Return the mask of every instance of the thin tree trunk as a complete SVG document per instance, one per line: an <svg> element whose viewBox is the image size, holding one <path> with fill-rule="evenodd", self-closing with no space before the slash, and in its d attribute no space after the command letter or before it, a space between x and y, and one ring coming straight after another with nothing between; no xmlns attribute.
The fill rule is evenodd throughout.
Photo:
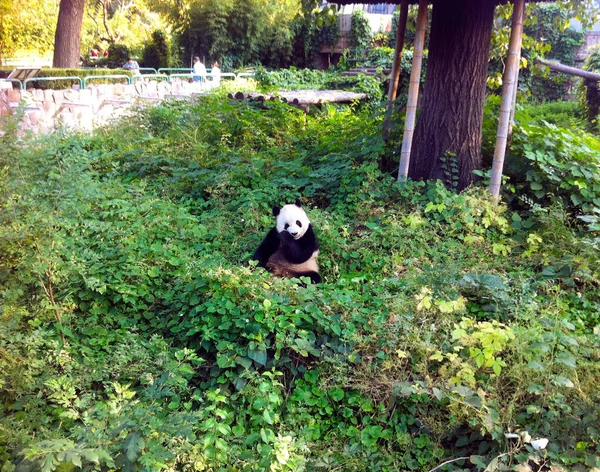
<svg viewBox="0 0 600 472"><path fill-rule="evenodd" d="M398 19L394 60L390 80L388 94L388 101L383 128L383 138L387 140L389 138L390 130L390 121L393 113L394 103L393 103L396 98L401 66L401 62L403 51L408 13L408 0L402 0L400 7L399 6L400 12Z"/></svg>
<svg viewBox="0 0 600 472"><path fill-rule="evenodd" d="M472 171L481 168L481 149L483 110L485 98L489 48L494 15L495 2L490 0L459 0L453 1L435 1L433 8L427 72L408 175L415 180L439 179L452 186L453 176L448 168L444 169L442 158L448 154L449 160L456 159L458 167L458 190L462 190L475 180Z"/></svg>
<svg viewBox="0 0 600 472"><path fill-rule="evenodd" d="M80 52L81 32L84 10L85 0L61 0L58 19L55 36L53 63L53 67L68 68L75 68L79 67Z"/></svg>

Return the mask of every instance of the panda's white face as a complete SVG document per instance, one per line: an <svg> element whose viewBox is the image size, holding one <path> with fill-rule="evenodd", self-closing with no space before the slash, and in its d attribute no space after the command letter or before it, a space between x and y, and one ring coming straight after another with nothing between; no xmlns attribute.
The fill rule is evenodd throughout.
<svg viewBox="0 0 600 472"><path fill-rule="evenodd" d="M276 226L278 232L287 231L294 239L298 239L302 237L308 229L310 222L306 214L302 208L294 204L289 204L282 207L277 216L277 222Z"/></svg>

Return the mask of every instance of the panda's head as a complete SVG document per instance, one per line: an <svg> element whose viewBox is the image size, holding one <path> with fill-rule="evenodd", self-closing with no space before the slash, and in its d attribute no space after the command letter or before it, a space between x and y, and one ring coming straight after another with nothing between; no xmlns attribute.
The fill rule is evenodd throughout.
<svg viewBox="0 0 600 472"><path fill-rule="evenodd" d="M310 222L305 212L301 207L301 202L296 200L295 204L284 205L282 208L276 207L273 208L273 215L277 217L276 228L279 233L286 231L295 239L300 239L306 232L310 224Z"/></svg>

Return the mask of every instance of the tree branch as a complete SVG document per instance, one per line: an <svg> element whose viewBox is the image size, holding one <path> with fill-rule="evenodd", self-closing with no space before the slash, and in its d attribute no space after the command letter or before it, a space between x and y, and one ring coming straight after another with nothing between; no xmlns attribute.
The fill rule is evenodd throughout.
<svg viewBox="0 0 600 472"><path fill-rule="evenodd" d="M429 471L429 472L433 472L439 469L445 465L462 460L467 460L471 458L469 457L461 457L453 459L452 459L442 463Z"/></svg>
<svg viewBox="0 0 600 472"><path fill-rule="evenodd" d="M110 0L104 0L102 1L103 11L103 22L105 30L108 36L111 40L111 42L115 43L116 41L115 37L111 32L107 22L108 20L108 5Z"/></svg>
<svg viewBox="0 0 600 472"><path fill-rule="evenodd" d="M597 73L580 69L573 67L564 65L556 61L550 61L538 58L536 61L537 62L548 67L552 70L570 75L578 76L586 79L596 81L600 81L600 73Z"/></svg>

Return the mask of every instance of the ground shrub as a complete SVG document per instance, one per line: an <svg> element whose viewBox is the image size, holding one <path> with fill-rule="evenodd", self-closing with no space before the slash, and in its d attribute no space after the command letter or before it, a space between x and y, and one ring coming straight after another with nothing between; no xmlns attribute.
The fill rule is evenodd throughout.
<svg viewBox="0 0 600 472"><path fill-rule="evenodd" d="M526 198L532 202L542 202L557 201L571 209L573 214L590 213L600 205L599 165L600 161L600 143L595 136L584 131L584 126L580 118L580 109L575 103L565 102L555 102L538 106L526 105L519 108L516 112L512 140L507 154L504 173L510 178L512 193L506 194L510 200ZM499 108L499 97L490 97L484 111L482 154L485 166L491 167L494 150Z"/></svg>
<svg viewBox="0 0 600 472"><path fill-rule="evenodd" d="M559 198L576 212L590 212L594 208L600 207L600 143L592 136L567 130L550 124L532 125L521 123L516 130L511 150L510 168L506 171L512 178L512 182L521 188L524 184L527 194L538 201L550 198Z"/></svg>
<svg viewBox="0 0 600 472"><path fill-rule="evenodd" d="M55 134L37 140L6 133L0 153L0 463L5 470L28 469L269 470L430 470L451 458L469 458L447 465L448 470L483 469L496 462L507 468L542 462L555 467L598 467L598 324L600 261L591 239L598 237L592 213L578 226L562 205L545 198L514 211L494 205L483 186L456 195L440 182L398 182L378 169L379 160L391 152L381 138L381 115L368 109L325 107L313 117L281 103L249 104L214 95L195 105L169 103L146 109L91 135ZM270 207L302 198L321 244L322 285L303 287L291 280L275 279L248 261L273 222ZM524 153L532 143L563 165L563 143L569 143L576 158L588 139L532 124L517 138ZM529 439L548 438L548 448L535 451ZM576 184L558 191L584 197Z"/></svg>
<svg viewBox="0 0 600 472"><path fill-rule="evenodd" d="M520 122L532 122L537 123L546 122L557 126L558 127L572 130L585 128L585 123L581 108L576 101L558 101L543 103L539 105L524 105L517 110L516 117Z"/></svg>

